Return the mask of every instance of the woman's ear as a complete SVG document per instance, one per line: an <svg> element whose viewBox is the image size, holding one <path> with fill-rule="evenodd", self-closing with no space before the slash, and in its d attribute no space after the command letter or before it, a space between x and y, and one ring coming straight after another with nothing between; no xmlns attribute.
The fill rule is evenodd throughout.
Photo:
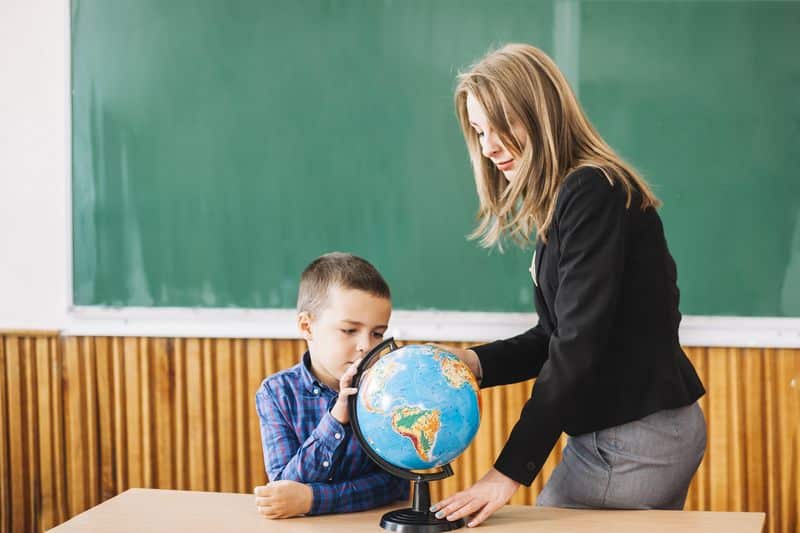
<svg viewBox="0 0 800 533"><path fill-rule="evenodd" d="M307 341L312 341L312 322L310 313L306 311L303 311L297 314L297 320L298 328L300 332L302 337Z"/></svg>

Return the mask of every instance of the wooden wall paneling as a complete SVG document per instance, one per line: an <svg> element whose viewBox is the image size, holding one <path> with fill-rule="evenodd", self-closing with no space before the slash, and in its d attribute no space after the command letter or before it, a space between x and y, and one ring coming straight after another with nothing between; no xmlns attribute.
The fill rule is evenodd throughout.
<svg viewBox="0 0 800 533"><path fill-rule="evenodd" d="M730 482L727 488L729 493L727 509L734 511L744 511L746 504L746 481L744 475L745 443L742 437L745 435L744 405L746 396L752 392L753 387L744 381L742 370L744 361L739 350L732 348L727 348L724 355L729 395L727 409L727 417L730 421L728 429L728 438L729 448L727 452L727 467Z"/></svg>
<svg viewBox="0 0 800 533"><path fill-rule="evenodd" d="M206 476L205 481L205 491L219 491L219 473L216 462L217 448L217 413L215 407L216 400L215 395L216 390L215 383L216 368L212 351L212 339L203 339L201 344L202 349L203 403L203 408L205 416L204 423L202 430L205 436L205 442L204 455Z"/></svg>
<svg viewBox="0 0 800 533"><path fill-rule="evenodd" d="M763 459L765 451L764 447L766 426L762 411L765 399L764 366L765 353L759 349L742 349L739 355L743 366L743 370L741 379L742 387L744 430L740 437L745 449L745 454L742 458L745 480L743 484L743 489L746 495L746 511L764 510L766 498L765 472Z"/></svg>
<svg viewBox="0 0 800 533"><path fill-rule="evenodd" d="M793 517L793 525L796 531L800 529L800 353L796 350L792 350L793 366L794 367L790 384L794 415L792 433L793 433L790 463L793 467L789 474L794 481L791 486L794 497L790 504L795 511Z"/></svg>
<svg viewBox="0 0 800 533"><path fill-rule="evenodd" d="M127 460L128 454L128 412L126 406L126 378L125 373L124 338L109 338L110 346L110 360L112 379L112 409L114 453L114 467L116 475L115 485L117 494L130 487L128 464Z"/></svg>
<svg viewBox="0 0 800 533"><path fill-rule="evenodd" d="M54 440L55 445L53 459L55 483L55 499L56 507L53 513L55 524L61 523L71 516L68 512L67 471L64 452L65 448L64 398L63 365L64 343L60 337L50 337L51 382L53 386L52 403Z"/></svg>
<svg viewBox="0 0 800 533"><path fill-rule="evenodd" d="M0 532L47 529L131 486L248 492L265 481L259 427L254 407L254 394L264 377L297 363L305 348L303 341L194 339L68 338L0 334ZM800 350L701 348L686 349L709 393L700 402L710 427L707 454L690 488L686 509L767 511L767 531L788 532L798 530L800 453ZM455 475L431 486L434 501L469 487L490 468L512 428L530 391L531 382L483 390L483 422L473 443L454 464ZM560 439L531 488L521 488L511 502L531 504L560 459L566 439Z"/></svg>
<svg viewBox="0 0 800 533"><path fill-rule="evenodd" d="M239 339L231 341L233 381L232 395L234 428L233 434L234 438L234 447L233 451L235 466L234 492L244 493L249 491L253 487L249 487L249 456L247 443L250 438L249 431L248 417L254 416L247 408L246 399L248 395L246 370L247 364L244 348L245 341Z"/></svg>
<svg viewBox="0 0 800 533"><path fill-rule="evenodd" d="M68 507L67 511L69 516L73 516L89 508L87 466L89 459L85 433L83 429L83 422L85 415L83 373L81 369L82 358L79 349L79 338L67 338L64 343L63 374L64 423L65 437L66 473L66 486Z"/></svg>
<svg viewBox="0 0 800 533"><path fill-rule="evenodd" d="M248 437L246 443L249 467L247 481L245 488L247 492L252 492L255 486L263 485L266 481L266 477L263 459L259 420L255 408L255 394L263 380L267 375L267 356L265 352L270 351L270 365L274 360L272 353L272 344L268 341L250 339L245 342L245 355L247 379L245 392L243 396L245 419L248 430Z"/></svg>
<svg viewBox="0 0 800 533"><path fill-rule="evenodd" d="M219 449L218 449L216 465L219 470L219 490L223 492L233 492L235 484L236 466L234 462L234 444L235 432L234 399L235 385L231 347L231 341L224 339L215 339L213 343L216 368L214 379L216 398L217 440Z"/></svg>
<svg viewBox="0 0 800 533"><path fill-rule="evenodd" d="M114 400L113 385L114 385L112 360L111 337L98 337L93 339L97 386L97 413L99 457L99 498L102 502L116 494L115 479Z"/></svg>
<svg viewBox="0 0 800 533"><path fill-rule="evenodd" d="M83 410L80 420L80 430L84 435L84 441L86 446L85 455L85 470L87 494L87 500L90 507L102 502L100 486L101 481L100 464L98 460L100 447L98 440L99 425L98 420L98 384L96 368L96 355L93 348L93 339L89 337L81 337L78 343L79 368L83 375L81 380L83 399L81 403Z"/></svg>
<svg viewBox="0 0 800 533"><path fill-rule="evenodd" d="M197 339L186 339L186 392L187 420L186 437L188 441L189 490L207 490L206 483L204 448L205 435L204 426L205 412L203 398L203 359L201 341Z"/></svg>
<svg viewBox="0 0 800 533"><path fill-rule="evenodd" d="M152 368L151 361L153 343L157 340L152 338L140 338L138 344L139 380L141 408L141 419L140 423L142 454L142 480L143 486L149 488L155 486L155 459L153 442L154 438L154 418L151 404L152 394Z"/></svg>
<svg viewBox="0 0 800 533"><path fill-rule="evenodd" d="M704 458L695 476L689 491L689 500L694 504L688 506L689 510L710 509L711 493L711 470L708 458L710 450L710 444L711 434L709 429L707 445ZM709 415L711 411L708 391L710 390L709 377L708 352L706 348L696 348L688 348L687 352L707 392L700 398L699 403L707 423L710 429Z"/></svg>
<svg viewBox="0 0 800 533"><path fill-rule="evenodd" d="M35 339L35 357L32 361L35 365L37 377L34 390L37 395L37 402L38 412L34 423L38 428L38 461L39 483L38 490L40 499L39 504L40 512L41 524L42 529L52 527L57 523L54 515L57 510L55 480L57 473L54 468L53 460L58 444L55 440L56 435L53 423L52 396L58 389L52 382L52 376L50 370L50 351L53 343L51 339L40 337Z"/></svg>
<svg viewBox="0 0 800 533"><path fill-rule="evenodd" d="M10 519L10 531L23 531L29 521L26 517L27 508L25 487L27 483L28 470L23 441L25 419L23 405L23 387L19 341L18 337L8 337L5 341L6 375L6 387L8 403L8 447L10 472L9 487L11 508Z"/></svg>
<svg viewBox="0 0 800 533"><path fill-rule="evenodd" d="M777 409L779 404L778 395L780 381L777 371L777 362L774 358L774 350L765 350L767 357L765 357L765 381L767 385L763 412L766 422L765 462L766 468L767 507L763 510L767 511L767 528L770 533L783 531L780 504L780 479L778 475L783 465L779 455L780 427Z"/></svg>
<svg viewBox="0 0 800 533"><path fill-rule="evenodd" d="M22 337L19 339L20 345L20 369L23 382L22 387L22 401L19 405L22 411L21 415L24 420L23 446L27 472L25 482L26 518L29 525L33 530L41 527L39 509L41 509L40 492L39 446L37 416L38 410L38 402L36 380L36 366L34 342L35 337Z"/></svg>
<svg viewBox="0 0 800 533"><path fill-rule="evenodd" d="M9 533L11 529L11 519L13 504L11 497L11 469L9 448L10 444L9 422L10 414L6 384L8 380L6 351L5 347L8 340L0 335L0 533Z"/></svg>
<svg viewBox="0 0 800 533"><path fill-rule="evenodd" d="M172 347L173 343L172 339L158 338L152 340L152 357L153 401L151 410L155 435L153 440L155 444L155 486L166 488L176 488L175 477L176 462L172 459L176 456L173 435L173 415L175 411L174 393L176 384L174 379L173 366L175 359Z"/></svg>
<svg viewBox="0 0 800 533"><path fill-rule="evenodd" d="M792 468L791 458L793 445L792 438L796 432L796 428L800 420L800 414L794 409L792 380L797 378L799 373L797 359L792 351L784 349L775 349L772 354L776 364L776 397L777 417L779 432L777 455L781 458L780 465L782 475L775 475L778 479L778 488L780 496L781 522L785 530L798 530L797 509L793 507L794 493L800 480L797 476L797 472Z"/></svg>
<svg viewBox="0 0 800 533"><path fill-rule="evenodd" d="M708 352L709 356L708 363L709 367L708 382L710 409L708 416L709 450L707 459L711 476L711 510L725 510L730 504L729 497L730 475L727 452L731 445L730 438L730 420L727 416L733 395L727 375L727 361L725 348L710 348Z"/></svg>
<svg viewBox="0 0 800 533"><path fill-rule="evenodd" d="M141 380L140 376L141 368L139 357L139 339L133 338L122 338L122 371L124 387L123 403L122 407L126 413L124 430L126 446L126 467L128 476L126 489L144 487L144 462L142 446L142 421Z"/></svg>
<svg viewBox="0 0 800 533"><path fill-rule="evenodd" d="M187 398L187 359L186 355L187 345L186 339L179 338L172 341L173 398L175 408L173 420L174 466L175 488L179 490L188 490L190 486L189 448Z"/></svg>

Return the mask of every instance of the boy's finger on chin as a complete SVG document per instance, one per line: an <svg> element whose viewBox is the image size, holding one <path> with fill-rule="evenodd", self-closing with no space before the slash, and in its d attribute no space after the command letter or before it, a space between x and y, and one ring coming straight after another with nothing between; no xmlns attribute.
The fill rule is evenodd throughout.
<svg viewBox="0 0 800 533"><path fill-rule="evenodd" d="M358 392L358 388L347 387L345 388L340 389L339 394L341 396L350 396L355 394Z"/></svg>

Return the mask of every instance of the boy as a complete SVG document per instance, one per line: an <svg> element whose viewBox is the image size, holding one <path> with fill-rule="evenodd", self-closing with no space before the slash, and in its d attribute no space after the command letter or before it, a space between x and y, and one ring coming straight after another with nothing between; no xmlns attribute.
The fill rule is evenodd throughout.
<svg viewBox="0 0 800 533"><path fill-rule="evenodd" d="M359 511L388 504L398 499L408 497L408 482L390 475L372 462L360 446L349 424L347 401L357 390L349 386L361 359L383 339L391 313L390 291L384 279L370 263L351 254L329 253L314 260L302 274L298 293L297 324L309 348L299 364L265 379L256 394L256 409L259 415L265 464L270 483L255 488L256 504L259 513L268 518L285 518L296 515Z"/></svg>

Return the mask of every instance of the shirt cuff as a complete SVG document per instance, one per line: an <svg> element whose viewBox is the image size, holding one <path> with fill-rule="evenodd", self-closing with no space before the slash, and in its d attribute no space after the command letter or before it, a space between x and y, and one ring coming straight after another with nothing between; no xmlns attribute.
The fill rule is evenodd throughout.
<svg viewBox="0 0 800 533"><path fill-rule="evenodd" d="M332 464L333 455L345 439L346 433L344 426L333 417L330 412L326 412L315 429L312 434L315 440L326 450L330 453L330 457L321 460L326 460Z"/></svg>

